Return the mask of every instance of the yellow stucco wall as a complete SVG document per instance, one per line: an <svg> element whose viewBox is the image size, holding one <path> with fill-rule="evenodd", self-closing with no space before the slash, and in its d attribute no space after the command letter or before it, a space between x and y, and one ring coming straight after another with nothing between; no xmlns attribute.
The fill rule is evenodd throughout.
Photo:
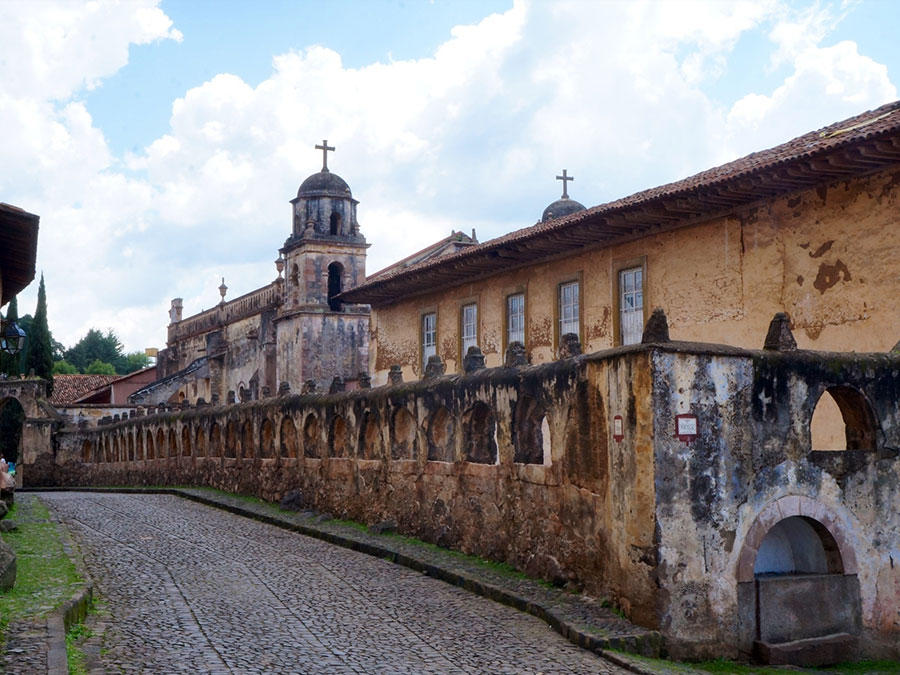
<svg viewBox="0 0 900 675"><path fill-rule="evenodd" d="M438 350L449 374L459 370L459 317L461 305L478 302L479 340L488 367L500 365L504 348L505 297L519 290L526 291L526 346L533 364L556 359L556 309L559 283L581 278L581 336L585 353L615 347L616 271L624 264L645 264L645 311L661 306L667 314L672 339L725 343L750 348L761 348L770 319L778 311L789 312L799 348L844 351L887 351L900 339L895 320L900 308L900 266L894 253L900 249L900 228L896 228L900 204L900 169L840 182L746 208L734 214L609 248L591 250L551 261L497 274L486 279L420 296L373 311L370 354L377 384L384 383L391 364L402 364L405 380L421 378L420 315L426 311L438 312Z"/></svg>

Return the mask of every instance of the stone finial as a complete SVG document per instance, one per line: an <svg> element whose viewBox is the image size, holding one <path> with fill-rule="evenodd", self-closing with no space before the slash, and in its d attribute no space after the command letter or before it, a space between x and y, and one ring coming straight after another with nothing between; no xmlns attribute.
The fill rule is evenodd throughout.
<svg viewBox="0 0 900 675"><path fill-rule="evenodd" d="M136 411L137 410L133 409L129 411L128 415L129 419L135 418L136 416Z"/></svg>
<svg viewBox="0 0 900 675"><path fill-rule="evenodd" d="M332 394L345 391L345 384L344 379L340 376L335 376L333 379L328 392Z"/></svg>
<svg viewBox="0 0 900 675"><path fill-rule="evenodd" d="M198 397L196 404L197 407L205 407L207 404L206 399L202 397Z"/></svg>
<svg viewBox="0 0 900 675"><path fill-rule="evenodd" d="M791 351L797 349L797 344L790 327L790 318L787 313L780 312L775 315L770 323L763 348L766 350L781 351Z"/></svg>
<svg viewBox="0 0 900 675"><path fill-rule="evenodd" d="M389 383L392 385L397 385L403 382L402 366L395 364L390 366L388 377Z"/></svg>
<svg viewBox="0 0 900 675"><path fill-rule="evenodd" d="M667 318L662 308L655 308L652 313L644 328L641 342L642 344L661 343L665 343L670 341Z"/></svg>
<svg viewBox="0 0 900 675"><path fill-rule="evenodd" d="M227 393L227 397L226 400L227 404L235 404L236 402L236 395L234 391L230 389Z"/></svg>
<svg viewBox="0 0 900 675"><path fill-rule="evenodd" d="M358 375L358 385L360 389L371 388L371 378L366 371L360 371Z"/></svg>
<svg viewBox="0 0 900 675"><path fill-rule="evenodd" d="M445 371L445 366L440 356L438 354L429 356L424 375L425 379L428 379L444 375Z"/></svg>
<svg viewBox="0 0 900 675"><path fill-rule="evenodd" d="M574 357L582 354L582 346L578 337L575 333L567 333L562 336L560 341L559 356L560 359L565 359Z"/></svg>
<svg viewBox="0 0 900 675"><path fill-rule="evenodd" d="M240 403L246 403L251 401L251 392L249 388L243 388L239 391Z"/></svg>
<svg viewBox="0 0 900 675"><path fill-rule="evenodd" d="M286 381L282 381L279 386L278 391L278 396L285 396L290 394L290 384Z"/></svg>
<svg viewBox="0 0 900 675"><path fill-rule="evenodd" d="M183 298L174 298L171 302L169 313L170 319L170 324L178 323L182 320L183 308Z"/></svg>
<svg viewBox="0 0 900 675"><path fill-rule="evenodd" d="M317 386L315 380L309 379L305 381L302 391L303 394L314 394L317 390Z"/></svg>
<svg viewBox="0 0 900 675"><path fill-rule="evenodd" d="M504 363L504 367L516 367L528 365L527 354L524 344L518 341L514 341L508 344L506 351Z"/></svg>
<svg viewBox="0 0 900 675"><path fill-rule="evenodd" d="M469 347L463 361L463 369L466 374L471 373L485 368L485 359L481 349L477 346L474 345Z"/></svg>
<svg viewBox="0 0 900 675"><path fill-rule="evenodd" d="M120 421L121 417L120 418L120 414L114 414L113 417L113 421L116 422Z"/></svg>
<svg viewBox="0 0 900 675"><path fill-rule="evenodd" d="M216 392L212 394L211 399L211 404L214 405L218 405L220 402L220 396L218 392Z"/></svg>
<svg viewBox="0 0 900 675"><path fill-rule="evenodd" d="M262 398L267 398L271 396L271 391L270 387L264 385L262 388Z"/></svg>

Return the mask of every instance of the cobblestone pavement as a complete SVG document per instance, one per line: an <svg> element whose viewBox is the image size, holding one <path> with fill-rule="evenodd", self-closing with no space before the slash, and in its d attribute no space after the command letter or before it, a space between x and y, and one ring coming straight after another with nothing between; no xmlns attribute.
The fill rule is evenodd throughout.
<svg viewBox="0 0 900 675"><path fill-rule="evenodd" d="M100 655L106 672L297 673L620 673L627 671L569 643L537 619L397 565L172 496L70 493L43 493L40 497L53 508L74 536L109 613Z"/></svg>

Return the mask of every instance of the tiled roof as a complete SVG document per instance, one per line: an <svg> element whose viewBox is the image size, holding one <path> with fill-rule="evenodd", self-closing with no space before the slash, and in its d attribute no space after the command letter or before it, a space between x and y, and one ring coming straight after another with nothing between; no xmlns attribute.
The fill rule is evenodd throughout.
<svg viewBox="0 0 900 675"><path fill-rule="evenodd" d="M79 374L54 375L53 382L53 392L49 403L55 405L64 405L72 403L90 392L108 385L112 381L119 379L119 375Z"/></svg>
<svg viewBox="0 0 900 675"><path fill-rule="evenodd" d="M345 301L384 305L408 297L480 278L556 255L589 246L608 246L723 214L745 205L838 180L867 174L900 164L900 100L806 134L778 146L755 153L684 179L513 232L454 253L381 275L341 294Z"/></svg>

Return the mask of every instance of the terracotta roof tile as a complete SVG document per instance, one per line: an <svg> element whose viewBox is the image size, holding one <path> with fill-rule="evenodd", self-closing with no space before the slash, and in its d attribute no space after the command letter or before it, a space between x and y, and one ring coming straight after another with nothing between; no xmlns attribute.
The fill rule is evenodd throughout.
<svg viewBox="0 0 900 675"><path fill-rule="evenodd" d="M650 206L664 210L673 204L678 211L679 200L694 200L689 206L696 212L698 203L710 215L725 208L713 206L716 199L739 204L741 190L748 193L745 203L776 194L809 188L813 184L871 172L887 165L900 163L897 144L892 142L900 136L900 100L805 134L771 149L760 151L678 181L633 194L624 198L518 230L439 258L428 260L383 274L345 292L342 297L351 302L386 303L408 295L426 292L432 287L449 285L471 279L473 274L490 274L490 258L505 259L502 253L538 239L554 239L559 250L562 246L558 240L568 238L580 224L599 224L590 231L597 233L609 217L640 212ZM892 141L881 160L865 156L852 158L847 170L817 165L817 160L825 161L843 149L862 145L882 138ZM586 245L583 231L581 241L573 239L568 243L569 250ZM744 189L741 184L747 180L756 181L750 189ZM537 251L530 260L538 260L548 254ZM640 225L632 229L638 233L651 228ZM795 170L803 172L801 176L785 175ZM599 236L595 243L604 243Z"/></svg>
<svg viewBox="0 0 900 675"><path fill-rule="evenodd" d="M112 381L119 379L119 375L77 374L69 375L55 375L53 381L53 393L49 402L54 405L64 405L72 403L90 392L108 385Z"/></svg>

